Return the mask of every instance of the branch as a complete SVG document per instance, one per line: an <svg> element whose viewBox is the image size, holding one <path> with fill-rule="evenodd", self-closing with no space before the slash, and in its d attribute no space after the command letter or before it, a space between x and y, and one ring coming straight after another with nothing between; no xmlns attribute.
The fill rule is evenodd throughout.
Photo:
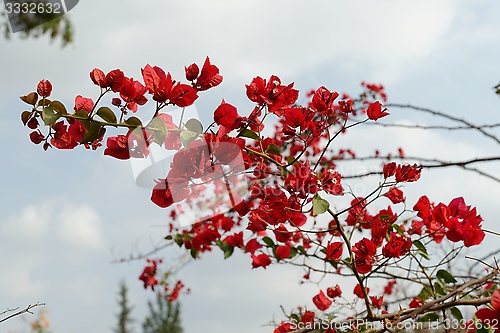
<svg viewBox="0 0 500 333"><path fill-rule="evenodd" d="M37 302L37 303L32 305L28 305L26 308L8 316L2 319L0 319L0 323L1 323L16 316L26 313L34 314L30 311L30 310L38 306L45 306L45 303L41 303ZM18 308L14 309L9 309L1 313L0 314L0 315L5 313L8 312L17 310Z"/></svg>

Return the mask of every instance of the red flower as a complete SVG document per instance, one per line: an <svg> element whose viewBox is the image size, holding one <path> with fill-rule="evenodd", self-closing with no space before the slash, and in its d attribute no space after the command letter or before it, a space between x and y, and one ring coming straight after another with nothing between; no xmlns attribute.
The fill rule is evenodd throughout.
<svg viewBox="0 0 500 333"><path fill-rule="evenodd" d="M276 247L276 254L279 259L286 259L290 257L291 253L291 247L287 245L281 245Z"/></svg>
<svg viewBox="0 0 500 333"><path fill-rule="evenodd" d="M190 67L185 67L185 75L187 80L190 81L195 81L199 74L199 67L194 63L189 66Z"/></svg>
<svg viewBox="0 0 500 333"><path fill-rule="evenodd" d="M298 91L293 88L293 83L287 86L281 85L281 82L279 78L273 75L270 78L268 82L260 77L255 77L249 85L246 85L246 92L248 99L261 105L267 104L269 112L273 113L279 116L283 116L284 109L294 104L298 97Z"/></svg>
<svg viewBox="0 0 500 333"><path fill-rule="evenodd" d="M106 77L103 71L97 68L94 68L90 73L90 77L94 84L97 85L102 88L105 88L107 83L106 81Z"/></svg>
<svg viewBox="0 0 500 333"><path fill-rule="evenodd" d="M106 76L105 79L105 83L103 87L104 88L110 87L113 92L119 92L125 78L124 73L120 70L118 69L110 71Z"/></svg>
<svg viewBox="0 0 500 333"><path fill-rule="evenodd" d="M37 92L41 97L45 98L50 96L52 89L52 84L47 80L42 80L38 83L37 88Z"/></svg>
<svg viewBox="0 0 500 333"><path fill-rule="evenodd" d="M203 91L216 86L222 82L223 78L219 73L219 68L216 66L211 64L208 56L207 56L199 76L194 87L199 91Z"/></svg>
<svg viewBox="0 0 500 333"><path fill-rule="evenodd" d="M431 205L430 201L428 197L424 195L420 197L416 204L413 206L413 210L418 211L417 216L423 219L426 218L430 217L432 213Z"/></svg>
<svg viewBox="0 0 500 333"><path fill-rule="evenodd" d="M397 187L393 186L394 187L391 187L389 191L383 195L390 199L393 204L395 204L400 203L405 201L404 193L399 189Z"/></svg>
<svg viewBox="0 0 500 333"><path fill-rule="evenodd" d="M313 297L313 302L319 310L324 311L328 309L332 304L333 302L329 299L326 296L323 292L324 291L320 290L319 294Z"/></svg>
<svg viewBox="0 0 500 333"><path fill-rule="evenodd" d="M327 296L333 299L334 298L340 297L342 295L342 291L338 284L334 287L331 287L327 288Z"/></svg>
<svg viewBox="0 0 500 333"><path fill-rule="evenodd" d="M108 155L120 159L125 160L131 157L142 158L148 154L147 146L143 142L141 145L140 140L136 140L140 143L135 147L133 148L129 146L129 142L136 136L130 132L126 135L128 136L120 135L113 137L108 137L107 142L107 147L104 152L104 155ZM130 137L132 134L132 138Z"/></svg>
<svg viewBox="0 0 500 333"><path fill-rule="evenodd" d="M402 165L398 165L397 169L395 174L396 182L412 182L417 181L420 177L421 172L421 168L420 168L415 165L412 166L408 164L404 164Z"/></svg>
<svg viewBox="0 0 500 333"><path fill-rule="evenodd" d="M395 175L397 167L396 163L395 162L391 162L389 163L384 165L383 167L383 171L384 177L385 179L394 175Z"/></svg>
<svg viewBox="0 0 500 333"><path fill-rule="evenodd" d="M261 254L257 256L256 257L253 253L251 256L252 260L252 268L264 267L262 268L266 269L267 266L271 264L271 260L269 256L266 254Z"/></svg>
<svg viewBox="0 0 500 333"><path fill-rule="evenodd" d="M87 112L88 114L93 110L94 106L94 102L89 98L85 98L80 95L77 95L75 99L75 103L74 110L76 111L83 110Z"/></svg>
<svg viewBox="0 0 500 333"><path fill-rule="evenodd" d="M492 308L482 308L478 310L475 314L476 317L483 322L493 325L495 322L497 326L500 319L500 291L497 290L492 293L490 304L491 302ZM496 327L498 332L499 327Z"/></svg>
<svg viewBox="0 0 500 333"><path fill-rule="evenodd" d="M178 83L173 87L169 96L172 103L180 107L186 107L192 105L198 97L197 92L195 89L188 85Z"/></svg>
<svg viewBox="0 0 500 333"><path fill-rule="evenodd" d="M226 237L223 241L232 246L235 247L241 248L244 247L243 232L239 232L232 235Z"/></svg>
<svg viewBox="0 0 500 333"><path fill-rule="evenodd" d="M30 140L35 144L39 144L44 141L45 137L40 131L34 131L30 133Z"/></svg>
<svg viewBox="0 0 500 333"><path fill-rule="evenodd" d="M357 256L366 260L370 260L373 261L373 258L376 254L376 249L377 249L374 243L370 240L366 238L363 238L363 239L359 241L353 246L352 250Z"/></svg>
<svg viewBox="0 0 500 333"><path fill-rule="evenodd" d="M373 120L377 120L390 114L384 111L387 109L382 110L382 106L380 102L376 101L371 104L368 108L366 112L369 119Z"/></svg>
<svg viewBox="0 0 500 333"><path fill-rule="evenodd" d="M132 78L125 78L122 85L120 89L120 96L127 104L127 108L133 112L137 112L138 105L143 105L147 102L147 98L143 95L149 90L144 86L138 81L137 81Z"/></svg>
<svg viewBox="0 0 500 333"><path fill-rule="evenodd" d="M394 285L397 283L396 280L392 280L387 283L387 284L384 288L384 294L389 295L391 295L393 291Z"/></svg>
<svg viewBox="0 0 500 333"><path fill-rule="evenodd" d="M329 91L326 87L322 86L315 91L310 107L317 112L326 115L333 113L334 108L333 104L335 100L340 94L334 91L330 90Z"/></svg>
<svg viewBox="0 0 500 333"><path fill-rule="evenodd" d="M155 260L147 259L148 265L144 268L142 273L139 278L139 280L143 281L144 285L144 288L151 287L152 290L154 290L154 286L158 284L158 281L155 277L157 269L157 263L162 261L160 260Z"/></svg>
<svg viewBox="0 0 500 333"><path fill-rule="evenodd" d="M353 290L353 292L356 296L360 298L364 298L364 296L360 284L357 284ZM369 293L370 289L365 287L365 290L367 294Z"/></svg>
<svg viewBox="0 0 500 333"><path fill-rule="evenodd" d="M411 239L400 234L396 232L390 232L390 238L386 245L382 249L382 253L385 257L390 258L398 258L403 255L409 252L412 244Z"/></svg>
<svg viewBox="0 0 500 333"><path fill-rule="evenodd" d="M253 238L247 242L247 243L245 247L245 252L253 254L259 249L262 248L262 245L258 243L257 239Z"/></svg>
<svg viewBox="0 0 500 333"><path fill-rule="evenodd" d="M384 298L383 296L379 297L371 296L369 296L370 300L371 300L372 306L376 307L377 309L381 309L383 304Z"/></svg>
<svg viewBox="0 0 500 333"><path fill-rule="evenodd" d="M232 105L222 100L222 102L217 108L214 113L214 120L218 125L228 127L226 128L231 128L235 122L238 116L237 109Z"/></svg>
<svg viewBox="0 0 500 333"><path fill-rule="evenodd" d="M342 242L332 242L334 243L329 243L326 248L326 252L325 261L332 260L336 262L338 262L342 254L343 250L343 246Z"/></svg>
<svg viewBox="0 0 500 333"><path fill-rule="evenodd" d="M313 322L315 317L315 313L312 311L306 310L302 316L301 321L304 323L311 323Z"/></svg>
<svg viewBox="0 0 500 333"><path fill-rule="evenodd" d="M416 297L409 303L409 307L412 308L418 308L422 306L423 305L423 301L420 299Z"/></svg>

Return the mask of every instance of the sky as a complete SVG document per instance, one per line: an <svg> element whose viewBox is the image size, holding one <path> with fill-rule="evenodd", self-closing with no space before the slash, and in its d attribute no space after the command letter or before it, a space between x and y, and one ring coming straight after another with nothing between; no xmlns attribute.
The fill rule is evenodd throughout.
<svg viewBox="0 0 500 333"><path fill-rule="evenodd" d="M245 96L244 85L256 76L278 75L284 83L294 82L301 93L321 85L340 92L359 93L361 81L383 83L391 103L407 103L442 111L480 124L500 122L500 100L492 88L500 82L500 21L500 3L480 0L406 1L299 1L295 0L183 1L88 1L79 2L69 15L75 27L74 44L64 48L47 38L0 40L0 139L3 144L2 165L3 183L0 189L0 310L40 302L46 302L52 333L109 333L116 323L118 284L123 279L129 287L136 333L147 311L146 304L153 294L144 290L138 277L145 262L111 263L114 259L149 250L161 241L168 216L150 201L150 192L135 185L130 164L82 148L71 151L43 150L29 141L29 129L22 127L19 117L25 106L18 97L35 90L39 79L49 79L54 86L53 95L70 107L78 94L95 98L99 91L89 79L89 73L95 66L105 71L120 68L129 76L140 78L140 71L146 64L157 65L181 80L184 67L194 62L201 64L207 55L220 69L225 81L220 86L202 95L195 105L202 121L208 125L212 113L222 99L237 106L243 115L253 108ZM182 298L182 320L185 331L260 333L273 331L266 323L283 318L279 305L287 309L306 303L311 307L310 297L318 291L317 285L298 285L302 272L281 265L252 270L250 258L237 253L226 261L216 252L188 265L178 275L193 292ZM403 147L408 155L464 159L482 156L498 156L498 144L477 134L376 128L367 126L353 129L352 135L341 138L339 146L351 147L361 154L370 154L377 148L387 152ZM464 196L467 203L478 207L488 229L497 230L499 184L460 169L423 171L422 179L408 187L407 200L413 203L424 191L434 201L448 202L456 196ZM391 109L391 122L436 124L437 118L399 109ZM25 315L2 324L2 331L26 331L27 323L35 317ZM498 240L488 234L484 251L496 246ZM498 176L498 162L483 167ZM357 190L361 196L370 189L370 182ZM159 253L168 259L175 257L175 252Z"/></svg>

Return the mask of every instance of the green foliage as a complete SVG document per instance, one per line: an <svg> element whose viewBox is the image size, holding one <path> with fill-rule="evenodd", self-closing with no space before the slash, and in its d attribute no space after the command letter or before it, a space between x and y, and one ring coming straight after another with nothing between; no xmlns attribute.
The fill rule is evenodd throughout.
<svg viewBox="0 0 500 333"><path fill-rule="evenodd" d="M130 316L132 308L129 304L128 297L128 288L123 280L120 284L119 296L118 301L120 312L116 316L118 320L117 326L113 331L116 333L130 333L132 332L129 326L134 320Z"/></svg>
<svg viewBox="0 0 500 333"><path fill-rule="evenodd" d="M182 333L183 331L180 319L180 304L177 302L173 303L164 297L161 293L157 293L156 304L155 306L152 301L148 302L148 306L150 311L150 314L143 323L143 333Z"/></svg>
<svg viewBox="0 0 500 333"><path fill-rule="evenodd" d="M29 16L21 16L18 18L31 28L18 33L23 39L32 38L38 38L44 35L49 35L52 41L53 40L60 38L62 46L63 47L73 42L73 26L67 14L62 16L56 17L48 22L46 21L51 18L47 16L52 14L44 14L34 18ZM4 37L8 40L12 37L12 33L9 29L7 15L4 11L0 11L0 34L3 30ZM47 22L41 25L38 25L40 21L38 20L42 20Z"/></svg>

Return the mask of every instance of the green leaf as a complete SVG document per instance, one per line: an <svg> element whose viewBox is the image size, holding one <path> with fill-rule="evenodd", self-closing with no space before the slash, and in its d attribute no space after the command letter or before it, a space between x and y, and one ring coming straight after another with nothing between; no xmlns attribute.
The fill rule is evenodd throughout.
<svg viewBox="0 0 500 333"><path fill-rule="evenodd" d="M134 128L142 126L142 124L141 120L136 117L131 117L127 119L126 118L125 122L128 126L129 125Z"/></svg>
<svg viewBox="0 0 500 333"><path fill-rule="evenodd" d="M173 236L172 235L168 235L164 237L164 239L169 240L173 240Z"/></svg>
<svg viewBox="0 0 500 333"><path fill-rule="evenodd" d="M424 301L429 298L432 297L432 290L431 286L427 285L425 285L422 289L420 293L418 294L417 298L418 298L423 301Z"/></svg>
<svg viewBox="0 0 500 333"><path fill-rule="evenodd" d="M188 130L187 130L180 132L180 140L182 144L185 148L188 148L189 144L197 138L199 134Z"/></svg>
<svg viewBox="0 0 500 333"><path fill-rule="evenodd" d="M117 122L117 118L115 114L110 108L106 107L100 107L97 111L97 115L102 118L102 119L108 123L111 123L116 124Z"/></svg>
<svg viewBox="0 0 500 333"><path fill-rule="evenodd" d="M153 139L158 145L162 145L165 140L167 134L167 130L164 123L160 117L156 117L151 120L151 121L146 128L152 133Z"/></svg>
<svg viewBox="0 0 500 333"><path fill-rule="evenodd" d="M241 137L245 137L257 140L260 140L260 138L255 132L248 129L244 129L243 131L239 133L240 138Z"/></svg>
<svg viewBox="0 0 500 333"><path fill-rule="evenodd" d="M435 313L429 313L423 316L418 319L419 322L427 322L438 321L440 316Z"/></svg>
<svg viewBox="0 0 500 333"><path fill-rule="evenodd" d="M92 142L97 139L104 134L105 130L102 125L94 121L81 121L82 125L86 128L85 134L84 134L81 142L84 143L88 143Z"/></svg>
<svg viewBox="0 0 500 333"><path fill-rule="evenodd" d="M449 309L451 310L450 311L455 318L460 322L464 321L463 320L463 316L461 312L458 308L454 307L453 307Z"/></svg>
<svg viewBox="0 0 500 333"><path fill-rule="evenodd" d="M47 107L43 109L42 114L42 118L44 122L45 125L52 125L60 118L62 114L60 112L56 112L49 107Z"/></svg>
<svg viewBox="0 0 500 333"><path fill-rule="evenodd" d="M57 112L59 112L64 115L67 115L68 113L64 105L59 101L52 101L51 103L50 101L49 107Z"/></svg>
<svg viewBox="0 0 500 333"><path fill-rule="evenodd" d="M188 130L196 133L199 134L203 133L203 126L201 122L197 119L193 118L191 119L190 119L186 122L185 126Z"/></svg>
<svg viewBox="0 0 500 333"><path fill-rule="evenodd" d="M307 252L303 246L299 246L298 245L297 250L301 255L306 255L307 253Z"/></svg>
<svg viewBox="0 0 500 333"><path fill-rule="evenodd" d="M437 273L437 278L445 282L446 283L455 283L458 281L447 271L443 270L439 270Z"/></svg>
<svg viewBox="0 0 500 333"><path fill-rule="evenodd" d="M421 255L423 257L428 260L430 260L429 256L428 255L427 250L424 244L418 240L414 240L416 241L413 241L413 245L418 249L417 253Z"/></svg>
<svg viewBox="0 0 500 333"><path fill-rule="evenodd" d="M276 246L271 238L267 236L266 236L262 238L262 241L268 246L274 248Z"/></svg>
<svg viewBox="0 0 500 333"><path fill-rule="evenodd" d="M38 101L38 106L45 107L49 106L51 102L51 100L50 100L46 98Z"/></svg>
<svg viewBox="0 0 500 333"><path fill-rule="evenodd" d="M89 115L88 114L85 110L82 109L77 111L72 115L80 119L89 119Z"/></svg>
<svg viewBox="0 0 500 333"><path fill-rule="evenodd" d="M434 284L434 288L435 292L439 295L444 295L446 294L446 290L445 286L442 282L438 281L437 280Z"/></svg>
<svg viewBox="0 0 500 333"><path fill-rule="evenodd" d="M32 92L32 93L27 94L29 95L21 96L20 98L23 102L27 103L27 104L35 106L38 100L38 95L36 92Z"/></svg>
<svg viewBox="0 0 500 333"><path fill-rule="evenodd" d="M32 113L28 111L23 111L21 115L21 119L23 123L23 125L26 125L30 118Z"/></svg>
<svg viewBox="0 0 500 333"><path fill-rule="evenodd" d="M181 234L177 234L174 236L174 240L176 244L180 247L183 245L183 238Z"/></svg>
<svg viewBox="0 0 500 333"><path fill-rule="evenodd" d="M317 194L316 193L312 201L313 209L313 216L317 216L317 215L325 213L329 208L330 205L329 202L324 199L323 199Z"/></svg>
<svg viewBox="0 0 500 333"><path fill-rule="evenodd" d="M266 152L272 154L276 155L280 155L281 153L280 149L277 145L273 144L269 144L266 150Z"/></svg>
<svg viewBox="0 0 500 333"><path fill-rule="evenodd" d="M197 259L199 254L199 251L194 248L191 248L190 253L193 259Z"/></svg>
<svg viewBox="0 0 500 333"><path fill-rule="evenodd" d="M392 224L392 228L394 228L400 235L404 235L404 232L400 226L396 224Z"/></svg>
<svg viewBox="0 0 500 333"><path fill-rule="evenodd" d="M230 257L233 253L234 251L234 247L229 245L227 245L226 249L224 251L224 259L226 259Z"/></svg>

